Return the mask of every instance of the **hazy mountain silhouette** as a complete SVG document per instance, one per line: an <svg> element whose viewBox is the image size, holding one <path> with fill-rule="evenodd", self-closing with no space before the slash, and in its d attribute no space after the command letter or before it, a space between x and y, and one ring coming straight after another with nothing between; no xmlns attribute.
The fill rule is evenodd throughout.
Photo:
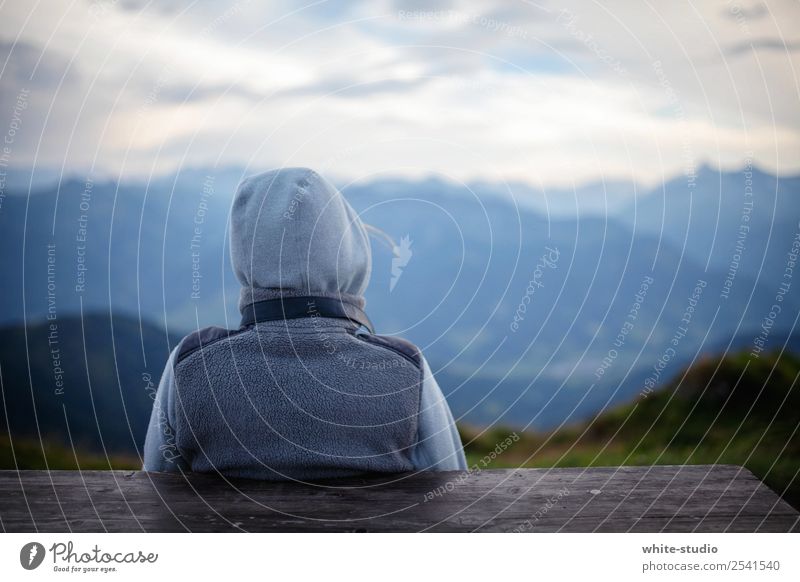
<svg viewBox="0 0 800 582"><path fill-rule="evenodd" d="M513 198L502 185L474 184L470 188L438 180L410 181L391 179L342 186L345 194L366 220L390 234L397 244L407 236L410 255L393 287L391 248L377 242L367 308L380 333L399 333L422 346L457 416L476 424L497 422L546 428L584 417L641 391L654 366L671 346L676 350L660 372L660 379L675 373L700 353L748 348L774 302L800 216L800 180L753 172L754 208L746 241L729 293L722 297L742 216L743 173L716 173L706 168L699 171L695 187L687 194L683 177L641 195L625 204L625 183L614 183L613 204L598 201L602 185L588 185L573 193L576 215L569 215L567 202L548 219L541 200L555 195L512 184ZM145 184L69 181L25 195L9 193L0 212L2 323L42 322L53 305L59 318L98 312L150 322L174 336L205 325L238 326L238 285L230 268L226 242L228 206L242 170L229 168L219 171L198 169ZM766 341L772 346L793 327L800 302L797 293L789 293ZM618 339L643 282L653 280L621 345ZM688 300L699 280L707 283L695 306ZM559 259L543 267L541 258L555 250ZM81 259L86 268L84 286L79 292ZM689 326L681 322L688 307L693 307ZM675 347L669 342L685 327ZM613 213L597 214L608 205ZM163 342L156 347L165 359Z"/></svg>

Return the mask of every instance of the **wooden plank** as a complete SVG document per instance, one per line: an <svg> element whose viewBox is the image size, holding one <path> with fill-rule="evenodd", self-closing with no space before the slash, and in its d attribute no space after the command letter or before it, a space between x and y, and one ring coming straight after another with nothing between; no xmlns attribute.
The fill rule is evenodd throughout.
<svg viewBox="0 0 800 582"><path fill-rule="evenodd" d="M309 484L230 480L210 475L104 471L0 471L0 523L6 532L243 531L529 531L622 532L700 531L704 532L753 531L783 532L800 530L800 515L744 468L724 465L708 466L681 466L498 470L469 473L424 473L339 480Z"/></svg>

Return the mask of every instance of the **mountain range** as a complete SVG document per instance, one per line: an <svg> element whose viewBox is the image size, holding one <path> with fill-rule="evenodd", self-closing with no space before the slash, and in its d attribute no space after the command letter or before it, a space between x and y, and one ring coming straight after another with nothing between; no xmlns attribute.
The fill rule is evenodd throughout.
<svg viewBox="0 0 800 582"><path fill-rule="evenodd" d="M796 328L800 298L786 274L800 221L800 177L774 177L755 168L725 173L704 166L690 179L681 175L649 190L625 182L585 185L573 190L541 191L521 184L457 184L435 179L412 181L390 178L339 185L364 220L406 245L406 264L393 272L391 246L376 239L367 310L380 333L402 335L421 346L458 419L473 425L502 425L546 430L588 418L651 389L705 354L752 349L758 340L767 348L778 348ZM74 389L75 407L89 409L101 394L120 392L119 386L139 386L144 373L156 382L171 347L187 331L209 325L238 326L238 284L229 265L226 217L236 185L245 173L239 168L185 170L173 176L138 182L71 179L7 193L0 207L0 286L1 361L7 410L13 410L16 394L27 395L34 375L54 416L52 358L47 354L49 326L54 323L65 352L64 373L88 369L104 378L92 383L92 393ZM110 405L119 424L128 406L124 393ZM129 436L118 435L123 445L142 430L139 419ZM78 422L93 425L88 411Z"/></svg>

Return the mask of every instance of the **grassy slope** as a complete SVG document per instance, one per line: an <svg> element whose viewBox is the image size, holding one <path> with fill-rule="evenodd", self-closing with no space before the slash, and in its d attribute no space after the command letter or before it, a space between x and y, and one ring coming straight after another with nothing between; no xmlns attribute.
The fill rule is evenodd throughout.
<svg viewBox="0 0 800 582"><path fill-rule="evenodd" d="M565 427L548 434L527 433L490 463L491 467L546 467L721 463L743 465L796 507L800 506L800 435L797 430L800 419L800 388L797 384L800 361L795 355L771 353L750 361L745 354L703 360L663 388L635 401L608 411L581 425ZM495 429L483 432L463 428L462 433L471 465L478 462L513 431L506 429Z"/></svg>
<svg viewBox="0 0 800 582"><path fill-rule="evenodd" d="M34 439L14 439L13 448L7 435L0 437L0 469L27 469L74 470L79 469L86 470L137 469L141 468L141 462L135 456L115 455L106 458L104 455L71 448L57 443L54 439L44 439L41 443Z"/></svg>

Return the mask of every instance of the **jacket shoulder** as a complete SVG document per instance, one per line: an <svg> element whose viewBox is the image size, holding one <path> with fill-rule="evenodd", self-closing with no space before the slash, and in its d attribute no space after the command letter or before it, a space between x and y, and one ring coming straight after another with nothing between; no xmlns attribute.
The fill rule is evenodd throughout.
<svg viewBox="0 0 800 582"><path fill-rule="evenodd" d="M370 343L390 350L399 354L421 369L422 367L422 354L418 347L412 343L402 338L394 336L387 336L372 334L365 334L358 336Z"/></svg>
<svg viewBox="0 0 800 582"><path fill-rule="evenodd" d="M214 343L238 334L246 330L240 329L232 330L224 328L211 326L194 331L183 338L180 343L177 349L174 365L176 366L183 360L197 351L207 347Z"/></svg>

